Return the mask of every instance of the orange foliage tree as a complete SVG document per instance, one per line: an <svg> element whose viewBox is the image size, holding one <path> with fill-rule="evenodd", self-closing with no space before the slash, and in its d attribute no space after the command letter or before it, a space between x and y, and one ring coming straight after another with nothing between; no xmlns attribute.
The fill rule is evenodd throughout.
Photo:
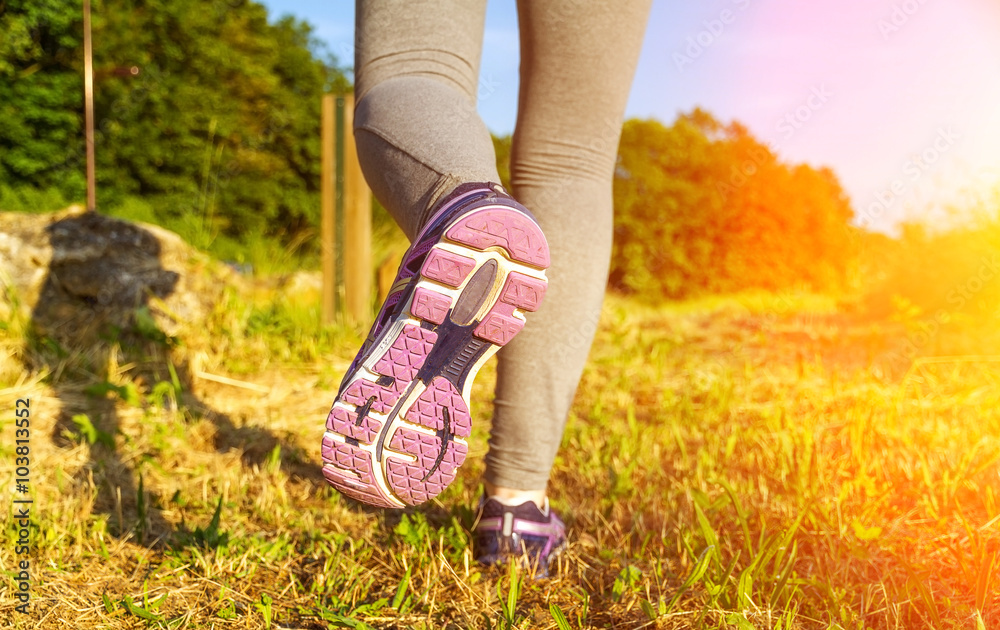
<svg viewBox="0 0 1000 630"><path fill-rule="evenodd" d="M753 289L779 290L794 287L826 292L844 287L852 257L855 229L848 224L854 213L835 175L830 169L781 163L769 148L752 137L740 123L722 124L701 109L680 116L670 128L654 120L629 120L624 125L615 178L615 240L609 285L623 292L670 298Z"/></svg>

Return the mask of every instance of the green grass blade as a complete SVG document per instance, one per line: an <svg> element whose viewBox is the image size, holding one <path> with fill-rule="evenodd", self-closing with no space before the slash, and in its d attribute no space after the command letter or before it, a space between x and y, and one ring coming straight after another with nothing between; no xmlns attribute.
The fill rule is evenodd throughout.
<svg viewBox="0 0 1000 630"><path fill-rule="evenodd" d="M725 620L728 625L734 625L739 630L755 630L754 625L747 620L742 614L733 613L726 616Z"/></svg>
<svg viewBox="0 0 1000 630"><path fill-rule="evenodd" d="M650 602L644 599L640 600L640 607L649 620L652 621L656 619L658 615L656 611Z"/></svg>
<svg viewBox="0 0 1000 630"><path fill-rule="evenodd" d="M396 590L391 604L391 608L398 610L403 602L409 585L409 581L411 576L412 566L406 569L406 571Z"/></svg>
<svg viewBox="0 0 1000 630"><path fill-rule="evenodd" d="M737 515L737 519L743 532L745 544L750 558L754 557L754 553L750 531L746 513L740 500L733 487L724 479L716 479L715 482L723 488L733 505Z"/></svg>
<svg viewBox="0 0 1000 630"><path fill-rule="evenodd" d="M722 573L722 576L718 583L720 590L717 594L713 596L711 602L713 606L719 595L726 592L726 588L734 571L738 561L742 554L742 551L738 550L733 558Z"/></svg>
<svg viewBox="0 0 1000 630"><path fill-rule="evenodd" d="M696 501L694 505L697 519L699 523L702 534L705 539L707 546L712 547L719 548L718 537L710 522Z"/></svg>
<svg viewBox="0 0 1000 630"><path fill-rule="evenodd" d="M738 610L744 610L753 607L753 590L754 574L753 567L749 567L741 573L738 584L737 591Z"/></svg>
<svg viewBox="0 0 1000 630"><path fill-rule="evenodd" d="M670 612L681 596L696 582L704 575L712 558L715 548L713 547L707 547L701 554L693 568L691 573L671 599L667 607L667 612Z"/></svg>
<svg viewBox="0 0 1000 630"><path fill-rule="evenodd" d="M571 630L571 627L567 619L559 606L554 603L550 603L549 610L552 617L555 622L558 629L561 630Z"/></svg>
<svg viewBox="0 0 1000 630"><path fill-rule="evenodd" d="M127 611L131 614L150 621L160 621L163 619L162 615L157 615L150 612L141 607L136 605L130 597L126 596L122 601Z"/></svg>
<svg viewBox="0 0 1000 630"><path fill-rule="evenodd" d="M996 552L990 556L984 556L978 572L975 598L977 611L982 611L985 607L986 599L990 584L996 572L997 562L1000 557L1000 553ZM978 623L982 623L981 616Z"/></svg>
<svg viewBox="0 0 1000 630"><path fill-rule="evenodd" d="M518 568L516 562L509 562L510 572L510 587L507 596L507 609L509 612L508 618L513 626L514 621L514 614L519 597L521 584L520 581Z"/></svg>
<svg viewBox="0 0 1000 630"><path fill-rule="evenodd" d="M787 562L779 575L770 599L771 607L776 609L786 584L792 572L797 551L797 541L794 541Z"/></svg>

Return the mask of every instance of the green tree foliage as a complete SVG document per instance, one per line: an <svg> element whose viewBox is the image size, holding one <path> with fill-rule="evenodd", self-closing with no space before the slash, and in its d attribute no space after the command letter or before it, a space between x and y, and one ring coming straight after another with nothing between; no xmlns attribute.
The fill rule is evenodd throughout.
<svg viewBox="0 0 1000 630"><path fill-rule="evenodd" d="M315 224L318 212L319 150L319 95L326 89L347 87L332 58L323 59L308 25L288 17L271 24L264 6L243 0L121 0L113 3L94 0L93 15L98 172L101 205L112 205L131 194L150 202L158 218L168 223L199 222L206 234L236 237L249 233L294 237ZM59 187L69 196L80 198L83 184L81 0L2 0L0 26L6 35L0 46L0 182L10 186Z"/></svg>
<svg viewBox="0 0 1000 630"><path fill-rule="evenodd" d="M738 123L723 125L698 108L667 127L656 121L629 120L624 125L615 180L615 240L610 282L617 289L650 297L682 297L699 293L801 287L825 291L845 284L853 242L852 209L834 174L827 169L786 165Z"/></svg>
<svg viewBox="0 0 1000 630"><path fill-rule="evenodd" d="M243 249L258 236L279 237L287 245L304 241L318 223L319 143L319 98L322 91L349 87L332 58L324 57L307 24L288 18L269 23L266 8L248 0L94 0L93 16L99 204L135 218L162 223L222 255ZM843 283L851 243L850 208L832 172L784 164L737 123L724 125L697 109L668 127L653 121L629 121L624 128L615 185L616 221L611 286L653 297L679 297L695 293L795 286L827 289ZM83 197L82 0L0 0L0 202L8 209ZM510 137L493 138L502 180L507 183Z"/></svg>
<svg viewBox="0 0 1000 630"><path fill-rule="evenodd" d="M5 0L0 3L0 183L11 185L29 184L39 188L58 186L74 194L82 192L84 184L82 168L65 168L83 149L81 134L82 100L82 77L80 71L82 29L80 25L81 5L80 1L48 0Z"/></svg>

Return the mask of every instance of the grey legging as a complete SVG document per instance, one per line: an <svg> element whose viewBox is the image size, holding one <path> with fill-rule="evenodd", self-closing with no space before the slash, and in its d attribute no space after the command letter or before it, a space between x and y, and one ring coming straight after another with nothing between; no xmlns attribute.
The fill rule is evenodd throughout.
<svg viewBox="0 0 1000 630"><path fill-rule="evenodd" d="M550 246L549 288L545 301L520 334L499 352L494 418L486 464L485 480L500 487L524 490L545 490L567 417L597 325L605 287L612 241L612 178L624 109L639 53L651 0L518 0L521 57L519 106L511 159L512 195L536 215ZM355 137L362 168L372 190L412 241L436 200L463 182L499 182L491 138L475 109L486 0L358 0L355 61L356 91Z"/></svg>

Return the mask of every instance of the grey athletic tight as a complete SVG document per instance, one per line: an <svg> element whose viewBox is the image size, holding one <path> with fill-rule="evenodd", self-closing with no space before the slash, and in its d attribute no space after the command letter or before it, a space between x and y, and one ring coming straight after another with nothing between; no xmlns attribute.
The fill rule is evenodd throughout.
<svg viewBox="0 0 1000 630"><path fill-rule="evenodd" d="M546 301L519 335L499 352L494 421L486 463L486 481L498 486L526 490L544 490L597 324L606 282L612 239L612 178L624 109L639 53L651 0L518 0L521 59L519 106L511 159L512 195L535 214L552 250ZM371 189L412 241L436 200L463 182L499 182L490 134L475 109L486 0L357 0L355 137L362 167Z"/></svg>

